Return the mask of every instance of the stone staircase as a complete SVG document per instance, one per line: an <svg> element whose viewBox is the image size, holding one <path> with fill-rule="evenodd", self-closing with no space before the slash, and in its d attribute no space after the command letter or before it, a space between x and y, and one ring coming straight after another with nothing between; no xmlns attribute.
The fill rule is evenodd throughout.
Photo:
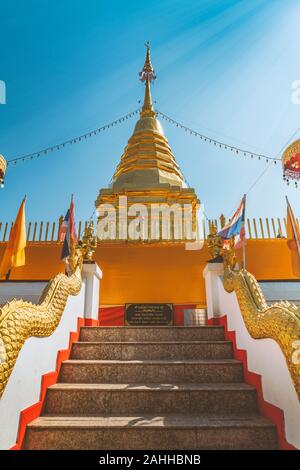
<svg viewBox="0 0 300 470"><path fill-rule="evenodd" d="M62 364L59 382L48 389L42 416L27 426L24 444L24 449L96 449L101 450L130 449L274 449L278 446L275 426L258 413L256 389L244 383L242 363L233 359L232 343L224 340L224 331L222 327L208 326L204 327L85 327L81 329L80 342L73 344L71 358Z"/></svg>

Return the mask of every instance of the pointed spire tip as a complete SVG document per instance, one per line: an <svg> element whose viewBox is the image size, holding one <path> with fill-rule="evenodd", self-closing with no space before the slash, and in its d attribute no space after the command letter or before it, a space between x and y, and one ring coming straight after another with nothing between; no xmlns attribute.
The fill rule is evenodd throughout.
<svg viewBox="0 0 300 470"><path fill-rule="evenodd" d="M145 62L143 68L139 74L140 80L143 81L151 81L156 79L155 71L154 70L152 66L150 54L150 43L148 40L145 44L147 50L146 51L146 55Z"/></svg>
<svg viewBox="0 0 300 470"><path fill-rule="evenodd" d="M151 81L156 79L155 71L152 66L150 54L150 43L148 40L145 44L146 48L146 56L144 65L142 70L139 75L141 81L145 82L145 94L144 101L141 113L141 117L149 116L154 118L155 112L153 108L152 100L151 96L150 85Z"/></svg>

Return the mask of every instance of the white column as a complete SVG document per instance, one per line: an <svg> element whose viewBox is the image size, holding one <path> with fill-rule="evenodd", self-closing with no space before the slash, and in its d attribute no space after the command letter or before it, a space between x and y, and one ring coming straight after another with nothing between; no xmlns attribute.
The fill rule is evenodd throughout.
<svg viewBox="0 0 300 470"><path fill-rule="evenodd" d="M86 263L83 264L82 275L83 280L86 286L85 291L85 298L84 315L85 319L98 320L99 299L100 279L102 279L102 272L98 265L94 262Z"/></svg>
<svg viewBox="0 0 300 470"><path fill-rule="evenodd" d="M208 320L222 316L223 312L222 313L219 299L218 282L219 277L223 275L224 271L223 263L215 262L217 263L208 262L203 272L203 276L205 280L206 296L207 308Z"/></svg>

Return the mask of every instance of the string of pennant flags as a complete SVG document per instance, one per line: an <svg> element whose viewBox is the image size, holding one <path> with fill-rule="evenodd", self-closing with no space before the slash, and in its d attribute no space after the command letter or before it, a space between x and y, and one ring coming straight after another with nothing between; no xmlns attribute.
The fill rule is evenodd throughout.
<svg viewBox="0 0 300 470"><path fill-rule="evenodd" d="M86 133L70 139L64 142L51 146L35 152L16 157L7 161L7 165L15 165L18 163L48 155L54 151L58 151L69 145L77 144L102 132L116 125L120 124L130 118L139 113L139 108L109 123L97 128L90 131Z"/></svg>
<svg viewBox="0 0 300 470"><path fill-rule="evenodd" d="M62 149L69 145L73 145L95 136L115 126L124 122L139 113L141 109L137 109L109 123L78 136L65 141L28 154L22 155L8 160L7 165L13 165L37 158L45 156ZM269 156L244 149L231 145L208 136L197 131L170 117L157 109L157 114L164 120L192 135L199 138L205 142L213 145L216 147L234 152L235 154L266 161L266 163L271 162L275 164L281 160L281 158Z"/></svg>
<svg viewBox="0 0 300 470"><path fill-rule="evenodd" d="M220 148L231 151L244 156L252 158L257 158L260 160L264 159L267 163L273 161L275 165L282 158L273 157L243 149L226 143L212 138L199 132L194 130L180 122L175 120L164 113L158 110L157 113L161 118L177 127L194 136L199 138L205 142L213 145Z"/></svg>

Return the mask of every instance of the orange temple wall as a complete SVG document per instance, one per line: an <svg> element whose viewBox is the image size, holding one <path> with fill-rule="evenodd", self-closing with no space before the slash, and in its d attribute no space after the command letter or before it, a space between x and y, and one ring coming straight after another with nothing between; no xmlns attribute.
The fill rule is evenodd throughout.
<svg viewBox="0 0 300 470"><path fill-rule="evenodd" d="M176 304L205 304L205 288L202 273L206 263L210 258L206 243L202 250L189 251L179 244L131 244L103 243L96 249L95 258L103 273L100 290L100 299L101 305L118 305L133 302L168 302ZM279 279L295 279L292 270L290 253L285 239L249 239L246 245L246 267L258 280ZM64 271L64 263L60 262L61 245L59 243L29 242L26 251L26 266L13 269L11 275L11 280L48 280L60 271ZM0 243L0 258L3 252L6 243Z"/></svg>

